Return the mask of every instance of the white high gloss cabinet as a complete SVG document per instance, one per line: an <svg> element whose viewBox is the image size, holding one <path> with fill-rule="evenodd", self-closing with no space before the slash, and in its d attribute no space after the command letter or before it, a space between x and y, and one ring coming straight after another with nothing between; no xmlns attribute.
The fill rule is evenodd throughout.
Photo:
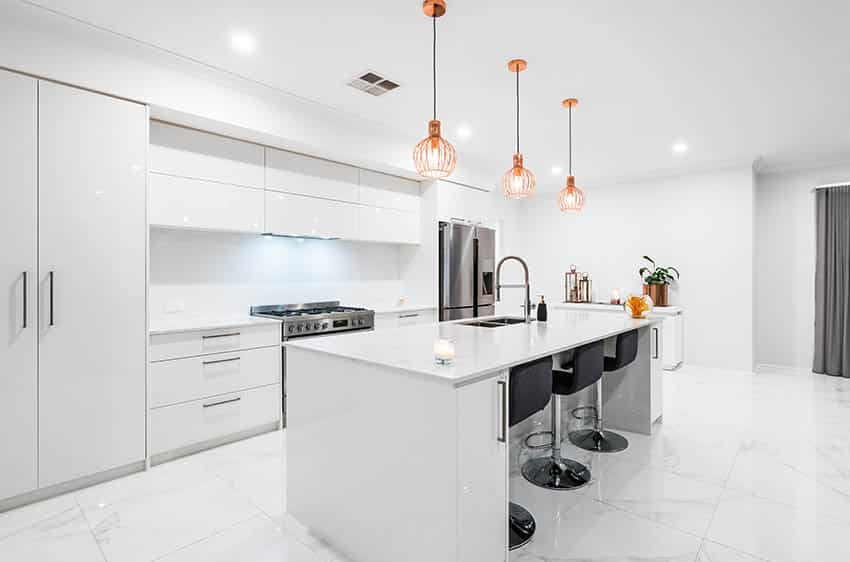
<svg viewBox="0 0 850 562"><path fill-rule="evenodd" d="M351 239L358 236L358 206L345 202L279 192L265 191L266 201L266 232L281 235L286 235Z"/></svg>
<svg viewBox="0 0 850 562"><path fill-rule="evenodd" d="M49 486L145 460L146 284L146 191L148 116L145 106L40 80L38 101L39 113L39 208L38 219L39 253L39 487Z"/></svg>
<svg viewBox="0 0 850 562"><path fill-rule="evenodd" d="M277 191L354 203L359 202L358 168L285 151L270 148L266 148L266 189Z"/></svg>
<svg viewBox="0 0 850 562"><path fill-rule="evenodd" d="M23 493L37 488L37 329L36 322L37 228L37 81L31 78L0 71L0 146L0 237L4 241L0 269L0 373L0 447L3 459L0 463L0 499Z"/></svg>

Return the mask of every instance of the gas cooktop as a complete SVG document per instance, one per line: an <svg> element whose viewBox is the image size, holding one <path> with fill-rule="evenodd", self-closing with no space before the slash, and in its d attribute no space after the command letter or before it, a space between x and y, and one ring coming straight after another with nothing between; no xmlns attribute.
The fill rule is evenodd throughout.
<svg viewBox="0 0 850 562"><path fill-rule="evenodd" d="M285 340L297 337L357 330L365 330L372 329L374 325L374 311L364 308L340 306L339 300L320 302L279 305L251 306L251 315L261 317L281 320L283 325L282 338Z"/></svg>

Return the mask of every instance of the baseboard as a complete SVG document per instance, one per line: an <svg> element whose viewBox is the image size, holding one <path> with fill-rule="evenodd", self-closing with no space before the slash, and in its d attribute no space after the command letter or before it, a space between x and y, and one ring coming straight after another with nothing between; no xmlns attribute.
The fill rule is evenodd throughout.
<svg viewBox="0 0 850 562"><path fill-rule="evenodd" d="M183 457L262 434L278 430L280 423L276 421L236 433L193 444L170 451L156 454L151 457L151 466L157 465Z"/></svg>
<svg viewBox="0 0 850 562"><path fill-rule="evenodd" d="M0 500L0 513L54 497L70 492L75 491L108 481L135 473L145 471L145 460L136 462L99 473L83 477L70 481L35 490L16 496Z"/></svg>

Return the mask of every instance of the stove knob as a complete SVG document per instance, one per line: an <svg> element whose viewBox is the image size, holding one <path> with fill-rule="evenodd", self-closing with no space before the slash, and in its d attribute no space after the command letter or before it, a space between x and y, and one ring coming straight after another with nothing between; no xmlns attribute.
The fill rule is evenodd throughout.
<svg viewBox="0 0 850 562"><path fill-rule="evenodd" d="M359 325L365 325L366 322L365 319L362 318L358 320Z"/></svg>
<svg viewBox="0 0 850 562"><path fill-rule="evenodd" d="M317 322L313 324L313 328L316 330L318 330L320 328L320 324Z"/></svg>
<svg viewBox="0 0 850 562"><path fill-rule="evenodd" d="M297 332L301 332L302 330L302 326L300 323L296 328Z"/></svg>
<svg viewBox="0 0 850 562"><path fill-rule="evenodd" d="M328 329L329 324L327 322L323 322L321 327L323 330Z"/></svg>
<svg viewBox="0 0 850 562"><path fill-rule="evenodd" d="M292 325L288 326L288 331L289 333L293 333L295 329L296 328Z"/></svg>

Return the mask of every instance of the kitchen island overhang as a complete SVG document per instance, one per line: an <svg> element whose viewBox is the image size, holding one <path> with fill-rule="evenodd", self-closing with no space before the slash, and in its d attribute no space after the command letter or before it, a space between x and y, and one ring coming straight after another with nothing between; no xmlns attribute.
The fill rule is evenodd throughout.
<svg viewBox="0 0 850 562"><path fill-rule="evenodd" d="M287 510L294 518L354 562L461 560L465 561L504 560L507 555L508 457L508 380L510 367L545 356L564 354L577 347L636 329L639 333L638 358L621 372L606 374L605 399L606 422L611 428L650 433L653 421L653 377L660 353L660 321L605 317L557 310L546 323L517 324L495 328L470 327L457 322L416 326L286 343L286 368L288 405L287 452ZM433 355L433 341L445 337L455 341L456 357L452 365L436 365Z"/></svg>

